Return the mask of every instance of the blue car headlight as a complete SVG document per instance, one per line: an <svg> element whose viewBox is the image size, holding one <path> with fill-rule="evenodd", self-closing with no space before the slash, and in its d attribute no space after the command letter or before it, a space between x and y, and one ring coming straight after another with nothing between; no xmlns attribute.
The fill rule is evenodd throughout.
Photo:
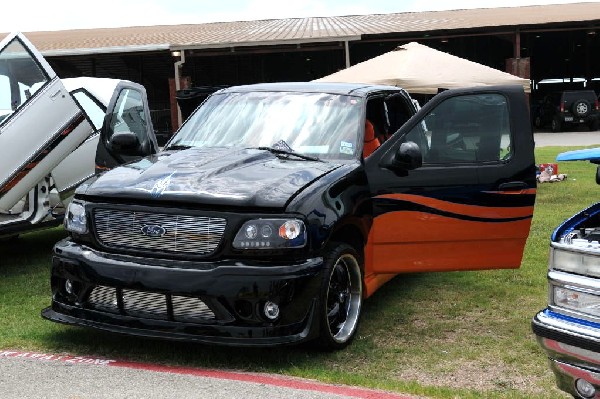
<svg viewBox="0 0 600 399"><path fill-rule="evenodd" d="M232 246L237 249L269 249L292 248L301 248L306 245L307 237L305 225L302 220L292 218L288 219L256 219L245 222L236 235Z"/></svg>

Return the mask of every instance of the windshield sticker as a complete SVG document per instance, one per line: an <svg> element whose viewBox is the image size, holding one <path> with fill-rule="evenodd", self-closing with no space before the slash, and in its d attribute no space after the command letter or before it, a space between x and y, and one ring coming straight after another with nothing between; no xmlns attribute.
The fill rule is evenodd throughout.
<svg viewBox="0 0 600 399"><path fill-rule="evenodd" d="M339 152L342 154L354 155L353 143L349 142L341 141L340 144L340 148Z"/></svg>

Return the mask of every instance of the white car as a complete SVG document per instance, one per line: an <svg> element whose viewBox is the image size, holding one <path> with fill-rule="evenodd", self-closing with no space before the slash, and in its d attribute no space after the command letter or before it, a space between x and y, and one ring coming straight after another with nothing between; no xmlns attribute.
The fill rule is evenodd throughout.
<svg viewBox="0 0 600 399"><path fill-rule="evenodd" d="M61 224L64 209L76 186L99 171L154 153L158 148L153 130L145 89L139 84L119 79L87 78L59 79L48 63L23 35L15 33L6 37L0 44L0 237L14 235L33 229Z"/></svg>

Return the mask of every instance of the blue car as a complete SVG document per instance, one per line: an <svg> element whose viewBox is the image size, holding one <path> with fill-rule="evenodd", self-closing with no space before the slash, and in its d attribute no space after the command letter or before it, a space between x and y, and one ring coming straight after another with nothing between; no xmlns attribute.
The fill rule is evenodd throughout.
<svg viewBox="0 0 600 399"><path fill-rule="evenodd" d="M551 367L556 376L558 387L577 398L600 398L600 203L596 203L563 222L552 234L548 273L549 291L549 305L532 319L532 328L537 337L539 343L548 355ZM563 153L557 157L557 161L588 160L593 163L600 164L600 147ZM600 167L596 175L596 180L600 185Z"/></svg>

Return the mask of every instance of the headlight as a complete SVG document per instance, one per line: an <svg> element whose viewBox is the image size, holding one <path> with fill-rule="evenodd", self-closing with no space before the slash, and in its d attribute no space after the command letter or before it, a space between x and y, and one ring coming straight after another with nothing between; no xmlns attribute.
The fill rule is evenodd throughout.
<svg viewBox="0 0 600 399"><path fill-rule="evenodd" d="M268 249L291 248L300 248L305 246L306 242L306 231L304 223L300 220L296 219L255 219L245 223L237 233L233 242L233 247L239 249Z"/></svg>
<svg viewBox="0 0 600 399"><path fill-rule="evenodd" d="M589 276L600 277L600 256L584 254L585 253L567 251L561 250L553 247L550 259L550 268Z"/></svg>
<svg viewBox="0 0 600 399"><path fill-rule="evenodd" d="M86 234L88 231L87 221L84 204L79 203L73 201L68 205L64 220L64 225L67 231L79 234Z"/></svg>
<svg viewBox="0 0 600 399"><path fill-rule="evenodd" d="M554 305L567 309L590 315L596 317L600 317L600 296L578 291L563 287L553 286L553 299Z"/></svg>

